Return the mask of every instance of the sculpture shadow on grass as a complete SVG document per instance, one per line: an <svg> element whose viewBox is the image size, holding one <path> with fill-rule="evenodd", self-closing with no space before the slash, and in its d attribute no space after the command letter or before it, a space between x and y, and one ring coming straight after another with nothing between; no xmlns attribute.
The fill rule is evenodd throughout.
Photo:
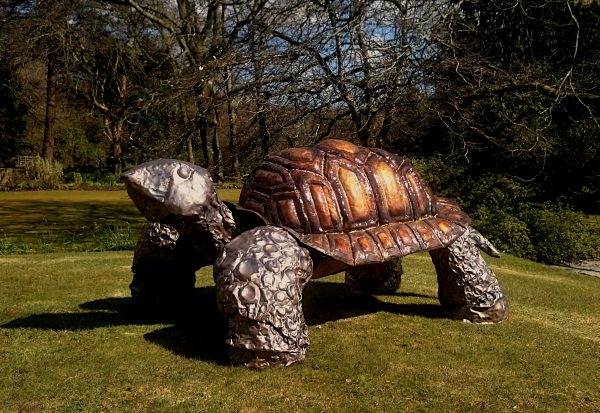
<svg viewBox="0 0 600 413"><path fill-rule="evenodd" d="M180 300L176 303L162 305L161 307L142 305L131 298L104 298L83 303L79 306L82 312L36 314L13 320L1 326L3 328L29 328L47 330L57 330L80 331L113 326L170 324L170 326L157 329L144 335L145 339L183 357L199 359L225 365L229 364L224 340L227 332L227 322L217 310L215 286L196 288L193 296L186 300ZM343 284L319 281L307 284L304 290L303 306L306 321L309 326L383 311L400 315L409 315L430 318L444 318L443 311L438 304L418 303L408 303L402 304L385 302L374 296L364 296L356 295L348 291ZM424 298L436 298L431 296L399 292L389 295Z"/></svg>
<svg viewBox="0 0 600 413"><path fill-rule="evenodd" d="M307 283L303 293L303 308L306 321L309 326L322 324L327 322L379 312L387 312L400 315L410 315L431 318L444 318L443 311L439 304L428 304L408 303L402 304L385 302L373 295L358 295L351 292L343 284L321 281ZM436 299L436 297L425 295L409 293L395 292L384 296L394 296L428 298Z"/></svg>

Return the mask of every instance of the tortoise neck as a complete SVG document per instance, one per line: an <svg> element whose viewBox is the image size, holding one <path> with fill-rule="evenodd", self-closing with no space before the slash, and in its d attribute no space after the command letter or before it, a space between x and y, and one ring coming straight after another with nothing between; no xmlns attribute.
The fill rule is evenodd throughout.
<svg viewBox="0 0 600 413"><path fill-rule="evenodd" d="M217 200L219 212L208 218L208 230L216 241L223 246L231 241L231 240L236 234L237 226L233 216L232 211L228 208L226 204L218 200Z"/></svg>
<svg viewBox="0 0 600 413"><path fill-rule="evenodd" d="M209 205L203 206L193 218L188 220L179 221L176 226L181 233L189 237L196 240L198 245L212 245L216 250L216 254L219 255L225 246L236 234L237 227L230 209L221 200L216 200ZM198 251L201 253L206 253L206 251Z"/></svg>
<svg viewBox="0 0 600 413"><path fill-rule="evenodd" d="M349 265L342 262L334 259L322 253L311 248L309 249L313 263L313 272L312 279L320 278L343 271L350 267Z"/></svg>

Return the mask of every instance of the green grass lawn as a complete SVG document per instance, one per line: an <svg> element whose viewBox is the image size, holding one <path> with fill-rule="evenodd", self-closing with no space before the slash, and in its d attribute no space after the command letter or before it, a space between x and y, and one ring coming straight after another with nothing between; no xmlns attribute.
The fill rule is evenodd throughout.
<svg viewBox="0 0 600 413"><path fill-rule="evenodd" d="M340 275L311 282L305 289L304 305L312 343L304 364L258 372L228 365L222 341L226 327L216 310L214 288L208 268L198 272L197 297L186 317L136 309L129 296L131 252L0 255L0 411L8 412L394 412L600 412L600 280L510 257L491 261L511 304L511 320L498 325L471 325L442 318L436 295L435 273L427 255L410 256L405 261L406 273L400 293L357 299L346 292Z"/></svg>
<svg viewBox="0 0 600 413"><path fill-rule="evenodd" d="M34 192L0 193L0 246L24 246L15 252L58 251L49 254L10 255L11 248L0 248L0 412L488 412L600 412L600 278L588 277L508 256L489 260L508 296L511 308L510 321L495 326L472 325L444 319L437 300L435 272L427 254L412 255L405 260L406 273L400 293L358 299L345 291L341 274L309 283L305 290L304 305L312 343L304 364L258 372L228 365L223 340L227 325L217 312L210 267L198 272L197 296L184 315L137 308L129 297L131 251L84 253L107 240L100 237L106 228L120 234L127 227L133 235L144 221L123 191L42 191ZM235 190L220 191L221 198L235 202L239 192Z"/></svg>

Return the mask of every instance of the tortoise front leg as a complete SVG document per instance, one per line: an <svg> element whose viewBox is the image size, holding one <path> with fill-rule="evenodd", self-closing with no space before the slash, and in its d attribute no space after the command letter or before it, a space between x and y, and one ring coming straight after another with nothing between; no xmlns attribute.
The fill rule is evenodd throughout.
<svg viewBox="0 0 600 413"><path fill-rule="evenodd" d="M180 233L172 226L156 222L152 222L145 225L143 231L135 249L132 267L133 279L130 285L131 295L135 299L149 304L179 302L193 294L195 286L195 272L200 266L193 254L189 254L186 240L182 238Z"/></svg>
<svg viewBox="0 0 600 413"><path fill-rule="evenodd" d="M489 249L489 245L482 245L482 239L489 244L479 233L472 228L468 228L466 232L447 248L429 251L436 269L438 281L438 296L448 318L462 320L477 323L497 323L508 319L508 303L494 273L487 265L479 251L479 246L486 247L485 250Z"/></svg>
<svg viewBox="0 0 600 413"><path fill-rule="evenodd" d="M401 257L382 263L371 264L352 267L346 270L345 275L345 285L353 292L363 294L392 293L400 288L403 271Z"/></svg>
<svg viewBox="0 0 600 413"><path fill-rule="evenodd" d="M229 331L225 342L230 346L229 353L232 361L253 368L262 368L274 366L285 366L304 360L306 351L309 345L308 332L302 309L302 295L303 287L312 275L312 263L308 251L300 246L293 237L281 228L270 226L263 226L245 232L227 244L224 251L215 264L213 272L217 290L217 301L219 309L229 322Z"/></svg>

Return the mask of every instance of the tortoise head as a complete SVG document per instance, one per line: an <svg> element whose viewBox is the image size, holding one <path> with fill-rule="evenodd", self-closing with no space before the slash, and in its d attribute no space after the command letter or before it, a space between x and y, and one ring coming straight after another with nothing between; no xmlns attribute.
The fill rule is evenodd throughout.
<svg viewBox="0 0 600 413"><path fill-rule="evenodd" d="M138 165L122 174L122 178L125 184L128 194L142 214L150 221L163 221L173 219L181 219L192 218L201 214L206 207L214 204L217 197L210 175L206 169L184 161L169 159L159 159Z"/></svg>

